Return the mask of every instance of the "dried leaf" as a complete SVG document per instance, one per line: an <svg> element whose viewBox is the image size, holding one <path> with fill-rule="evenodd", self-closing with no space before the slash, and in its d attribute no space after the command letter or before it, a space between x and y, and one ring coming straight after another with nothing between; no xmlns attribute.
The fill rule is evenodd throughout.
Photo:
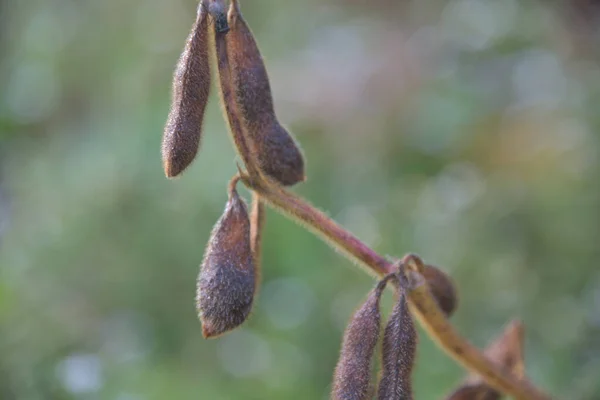
<svg viewBox="0 0 600 400"><path fill-rule="evenodd" d="M222 216L213 229L205 254L198 279L196 303L203 330L203 335L207 338L218 336L241 325L248 318L252 305L255 291L257 276L250 243L250 223L245 203L239 196L235 188L235 180L230 187L229 198Z"/></svg>
<svg viewBox="0 0 600 400"><path fill-rule="evenodd" d="M512 321L504 330L501 336L495 339L484 351L485 355L492 361L503 368L510 371L521 379L524 375L523 347L524 331L524 326L518 321ZM477 375L471 374L460 387L447 397L447 400L499 400L503 395L488 385Z"/></svg>
<svg viewBox="0 0 600 400"><path fill-rule="evenodd" d="M197 18L187 39L186 45L180 57L174 74L172 86L172 100L171 107L163 135L162 148L162 155L163 165L166 176L170 178L178 175L189 166L197 154L200 143L203 120L209 94L211 77L208 53L208 46L209 40L207 11L202 0L198 7Z"/></svg>

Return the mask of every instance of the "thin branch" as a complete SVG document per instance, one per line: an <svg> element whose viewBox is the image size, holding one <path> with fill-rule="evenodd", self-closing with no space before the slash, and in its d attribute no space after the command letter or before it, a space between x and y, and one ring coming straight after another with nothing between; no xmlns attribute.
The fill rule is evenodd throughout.
<svg viewBox="0 0 600 400"><path fill-rule="evenodd" d="M264 228L266 215L265 214L265 207L263 202L256 192L252 192L252 199L250 216L251 222L251 230L250 234L251 240L251 247L255 264L255 265L260 266L262 253L262 233Z"/></svg>
<svg viewBox="0 0 600 400"><path fill-rule="evenodd" d="M282 188L273 182L263 177L259 179L254 178L240 171L241 179L246 186L258 193L264 201L308 228L328 242L335 248L345 254L351 260L359 263L371 274L375 276L382 276L394 271L394 265L378 254L361 241L322 212L314 207L305 200Z"/></svg>
<svg viewBox="0 0 600 400"><path fill-rule="evenodd" d="M411 310L428 333L445 352L466 368L480 375L490 386L519 400L550 400L551 398L538 389L526 379L520 379L499 367L486 358L483 353L460 335L448 321L432 296L426 283L420 272L424 262L416 255L407 255L402 261L410 268L414 286L408 294L409 303ZM264 201L291 218L307 227L352 260L365 267L371 275L384 276L397 270L397 265L385 259L322 212L300 197L280 187L266 179L252 177L240 171L242 182L250 189L257 193Z"/></svg>

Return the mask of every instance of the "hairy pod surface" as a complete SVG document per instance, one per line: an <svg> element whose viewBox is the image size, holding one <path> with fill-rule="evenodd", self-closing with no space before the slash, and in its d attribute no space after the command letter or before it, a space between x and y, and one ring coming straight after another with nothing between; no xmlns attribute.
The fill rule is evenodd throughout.
<svg viewBox="0 0 600 400"><path fill-rule="evenodd" d="M412 400L412 371L415 360L417 341L417 334L412 317L409 310L404 289L399 287L399 296L390 316L384 332L382 355L382 368L378 391L378 400Z"/></svg>
<svg viewBox="0 0 600 400"><path fill-rule="evenodd" d="M235 93L235 98L240 114L240 118L246 129L248 142L261 171L281 184L289 186L305 180L304 169L304 160L300 149L290 134L278 121L275 114L269 80L262 56L252 33L240 12L238 2L234 0L230 5L228 16L229 31L226 35L225 39L232 83Z"/></svg>
<svg viewBox="0 0 600 400"><path fill-rule="evenodd" d="M380 299L387 281L384 277L370 293L363 305L354 313L345 331L339 359L335 369L331 400L363 400L372 398L371 375L371 362L380 334Z"/></svg>
<svg viewBox="0 0 600 400"><path fill-rule="evenodd" d="M162 145L162 154L163 166L166 176L170 178L178 175L186 169L196 156L200 143L204 114L208 100L211 80L210 63L208 53L209 43L207 10L202 0L198 7L197 18L187 39L185 47L179 59L173 78L171 107L164 130Z"/></svg>
<svg viewBox="0 0 600 400"><path fill-rule="evenodd" d="M431 292L435 298L441 310L445 313L447 317L451 316L456 309L458 301L457 291L453 282L449 275L433 265L425 264L422 273L428 284Z"/></svg>
<svg viewBox="0 0 600 400"><path fill-rule="evenodd" d="M239 196L235 188L231 186L228 200L223 214L213 229L205 254L198 278L196 304L202 325L203 335L207 338L218 336L241 325L247 318L250 312L254 297L256 276L250 241L250 222L245 203Z"/></svg>

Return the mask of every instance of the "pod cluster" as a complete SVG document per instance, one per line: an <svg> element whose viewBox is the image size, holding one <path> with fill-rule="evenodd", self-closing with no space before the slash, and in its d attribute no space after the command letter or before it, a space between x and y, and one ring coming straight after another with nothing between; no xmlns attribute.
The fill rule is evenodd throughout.
<svg viewBox="0 0 600 400"><path fill-rule="evenodd" d="M378 400L413 400L412 381L412 372L415 360L417 341L417 334L412 317L407 305L406 292L409 286L402 269L396 274L388 275L380 281L370 293L366 300L352 316L344 334L340 355L334 374L331 396L332 400L362 400L371 399L376 392ZM377 389L373 384L371 377L372 361L380 336L380 298L389 280L398 283L397 298L384 330L381 351L382 365Z"/></svg>
<svg viewBox="0 0 600 400"><path fill-rule="evenodd" d="M268 74L256 41L248 25L242 16L238 2L233 0L227 9L224 0L201 0L198 7L197 16L174 73L171 108L164 130L162 148L163 165L166 176L170 178L180 175L193 161L199 149L202 133L202 125L211 87L211 69L210 55L215 54L220 92L226 119L229 124L233 140L242 159L250 171L256 171L284 186L289 186L305 180L303 154L292 136L280 123L275 112Z"/></svg>
<svg viewBox="0 0 600 400"><path fill-rule="evenodd" d="M295 140L277 118L266 67L253 34L243 17L237 0L200 0L196 17L173 75L172 101L162 139L162 158L165 175L169 178L179 176L193 162L200 147L203 121L212 85L211 76L215 71L224 115L235 147L247 170L247 177L258 179L273 191L305 181L305 164L302 152ZM408 304L412 286L402 261L396 271L380 280L351 318L343 337L339 360L335 369L330 398L336 400L413 400L412 376L418 337ZM239 327L250 315L259 283L261 255L261 241L265 215L263 200L254 192L250 211L235 187L241 176L235 176L228 186L228 198L223 213L213 228L204 255L197 281L196 306L204 337L213 338ZM486 351L486 356L505 369L520 377L524 374L522 355L522 326L514 322ZM418 273L423 278L430 293L445 316L450 317L457 307L457 292L451 278L437 266L423 264ZM502 395L474 374L449 396L448 400L492 400ZM395 303L382 334L380 304L382 294L390 281L397 288ZM372 379L373 357L379 347L381 354L380 374L376 385Z"/></svg>
<svg viewBox="0 0 600 400"><path fill-rule="evenodd" d="M228 7L223 0L201 0L198 6L196 18L176 67L173 78L171 106L163 134L162 157L165 175L170 178L178 176L193 162L200 147L203 121L211 89L213 68L218 76L218 86L225 116L234 144L249 173L266 177L278 185L289 186L305 180L303 155L293 137L280 123L275 113L268 74L256 41L241 13L238 2L232 0ZM237 177L229 186L228 199L223 214L214 227L206 248L197 283L196 305L204 336L208 338L218 336L242 324L250 313L258 283L262 229L264 222L264 206L258 196L254 195L250 215L244 201L236 191ZM211 58L217 61L214 69Z"/></svg>
<svg viewBox="0 0 600 400"><path fill-rule="evenodd" d="M331 400L357 400L372 399L375 395L378 400L413 400L412 373L415 360L418 336L408 305L407 297L411 287L403 262L398 262L398 271L383 278L371 291L365 301L352 316L344 334L339 359L335 369L331 393ZM448 316L456 310L457 301L456 290L450 277L439 268L425 263L420 273L424 279L430 292L440 308ZM384 329L382 342L379 347L381 352L381 365L377 386L372 383L372 360L376 352L381 333L380 297L389 281L395 283L397 287L395 303Z"/></svg>

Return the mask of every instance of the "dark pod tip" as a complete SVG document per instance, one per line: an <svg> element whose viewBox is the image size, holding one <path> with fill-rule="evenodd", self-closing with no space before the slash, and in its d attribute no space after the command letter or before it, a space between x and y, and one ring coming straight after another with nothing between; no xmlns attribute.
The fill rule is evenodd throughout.
<svg viewBox="0 0 600 400"><path fill-rule="evenodd" d="M428 284L431 292L441 309L448 317L452 315L456 309L458 301L458 297L455 285L449 275L436 266L425 264L422 273Z"/></svg>
<svg viewBox="0 0 600 400"><path fill-rule="evenodd" d="M364 303L354 312L345 331L339 359L335 369L331 397L335 400L349 399L360 400L371 398L372 393L371 378L371 363L380 332L380 299L389 277L386 277L373 288Z"/></svg>
<svg viewBox="0 0 600 400"><path fill-rule="evenodd" d="M209 338L216 337L241 325L249 316L253 302L256 283L256 267L253 259L250 240L250 223L246 205L235 189L237 178L232 181L229 190L229 197L223 214L213 229L200 270L197 286L196 304L202 327L204 337Z"/></svg>
<svg viewBox="0 0 600 400"><path fill-rule="evenodd" d="M215 25L215 29L217 33L227 33L230 29L227 18L227 14L223 0L210 0L208 7L208 12L211 16L213 20Z"/></svg>

